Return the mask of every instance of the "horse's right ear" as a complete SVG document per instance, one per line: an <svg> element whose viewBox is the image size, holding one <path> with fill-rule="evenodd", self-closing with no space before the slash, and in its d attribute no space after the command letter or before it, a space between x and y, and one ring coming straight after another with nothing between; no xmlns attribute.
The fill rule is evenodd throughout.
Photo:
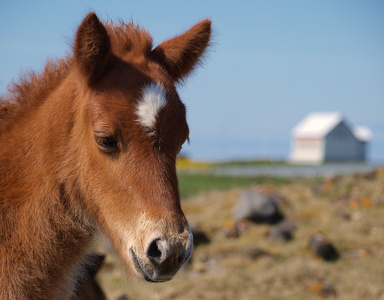
<svg viewBox="0 0 384 300"><path fill-rule="evenodd" d="M99 79L103 72L110 56L111 45L109 36L105 28L98 18L95 13L89 13L77 30L74 52L75 61L81 72L86 78L89 84L93 84Z"/></svg>
<svg viewBox="0 0 384 300"><path fill-rule="evenodd" d="M156 60L165 67L171 76L177 81L183 78L189 74L199 62L204 53L205 50L209 44L211 36L211 21L207 19L199 23L183 34L175 37L162 43L151 52L152 58Z"/></svg>

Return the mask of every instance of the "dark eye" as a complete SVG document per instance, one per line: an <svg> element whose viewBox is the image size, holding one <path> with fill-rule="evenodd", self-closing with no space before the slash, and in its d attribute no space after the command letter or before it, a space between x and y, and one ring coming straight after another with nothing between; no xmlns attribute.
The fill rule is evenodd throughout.
<svg viewBox="0 0 384 300"><path fill-rule="evenodd" d="M111 152L117 149L117 142L114 138L110 136L100 135L95 134L95 140L100 150L101 150L105 152Z"/></svg>

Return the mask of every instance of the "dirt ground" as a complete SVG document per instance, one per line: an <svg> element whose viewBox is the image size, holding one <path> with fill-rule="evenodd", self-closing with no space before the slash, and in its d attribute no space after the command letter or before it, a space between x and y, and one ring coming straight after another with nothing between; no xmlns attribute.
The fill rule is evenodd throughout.
<svg viewBox="0 0 384 300"><path fill-rule="evenodd" d="M119 263L109 251L99 245L99 251L108 252L106 261L97 278L109 299L114 300L124 295L129 299L277 299L313 299L332 298L349 300L354 299L384 299L384 168L370 173L314 180L298 179L292 184L277 186L272 185L252 186L257 191L276 195L281 199L280 207L286 219L295 225L292 239L288 241L271 239L267 237L272 225L243 222L237 228L236 234L229 234L236 224L233 219L232 210L243 189L235 189L224 192L212 191L182 201L183 208L190 223L202 230L209 237L210 243L196 246L191 260L170 282L162 284L151 284L127 278L118 267ZM335 261L324 261L309 250L309 242L312 236L320 232L336 248L341 256Z"/></svg>

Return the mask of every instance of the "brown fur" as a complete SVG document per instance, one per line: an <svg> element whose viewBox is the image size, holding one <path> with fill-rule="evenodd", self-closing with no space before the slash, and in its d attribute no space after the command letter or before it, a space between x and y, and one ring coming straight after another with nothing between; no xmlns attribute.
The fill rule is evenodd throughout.
<svg viewBox="0 0 384 300"><path fill-rule="evenodd" d="M79 281L77 273L81 265L89 243L96 231L100 230L107 235L128 269L132 271L133 265L129 252L133 249L144 262L147 244L154 238L150 235L156 231L176 249L162 270L167 281L177 271L181 262L174 262L185 246L189 237L187 223L180 207L175 166L176 156L189 133L185 117L185 109L178 96L174 84L192 71L208 44L210 36L210 20L203 21L183 35L164 43L152 50L152 40L148 33L130 24L102 25L92 12L84 20L77 32L73 57L49 62L41 75L33 73L22 76L20 82L11 85L9 95L3 97L0 115L0 299L68 299L73 296ZM153 81L162 83L167 92L168 104L160 111L155 136L150 139L136 121L135 107L143 86ZM101 133L115 137L117 144L116 150L106 154L98 147L94 135Z"/></svg>

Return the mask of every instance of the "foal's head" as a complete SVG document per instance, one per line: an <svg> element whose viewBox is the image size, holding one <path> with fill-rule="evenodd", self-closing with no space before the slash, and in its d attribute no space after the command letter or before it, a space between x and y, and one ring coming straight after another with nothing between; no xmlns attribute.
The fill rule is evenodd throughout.
<svg viewBox="0 0 384 300"><path fill-rule="evenodd" d="M87 208L100 226L107 234L128 268L132 269L148 281L155 282L170 280L185 261L190 257L192 250L192 235L180 206L178 187L175 165L176 157L189 134L184 105L180 100L175 87L177 82L190 73L201 57L209 42L211 30L209 20L202 21L185 33L161 44L153 50L151 37L144 31L129 24L116 27L101 24L96 15L91 13L84 20L78 29L74 49L74 62L83 105L81 106L82 116L76 132L85 139L84 146L79 155L82 162L80 168L81 180L85 195Z"/></svg>

